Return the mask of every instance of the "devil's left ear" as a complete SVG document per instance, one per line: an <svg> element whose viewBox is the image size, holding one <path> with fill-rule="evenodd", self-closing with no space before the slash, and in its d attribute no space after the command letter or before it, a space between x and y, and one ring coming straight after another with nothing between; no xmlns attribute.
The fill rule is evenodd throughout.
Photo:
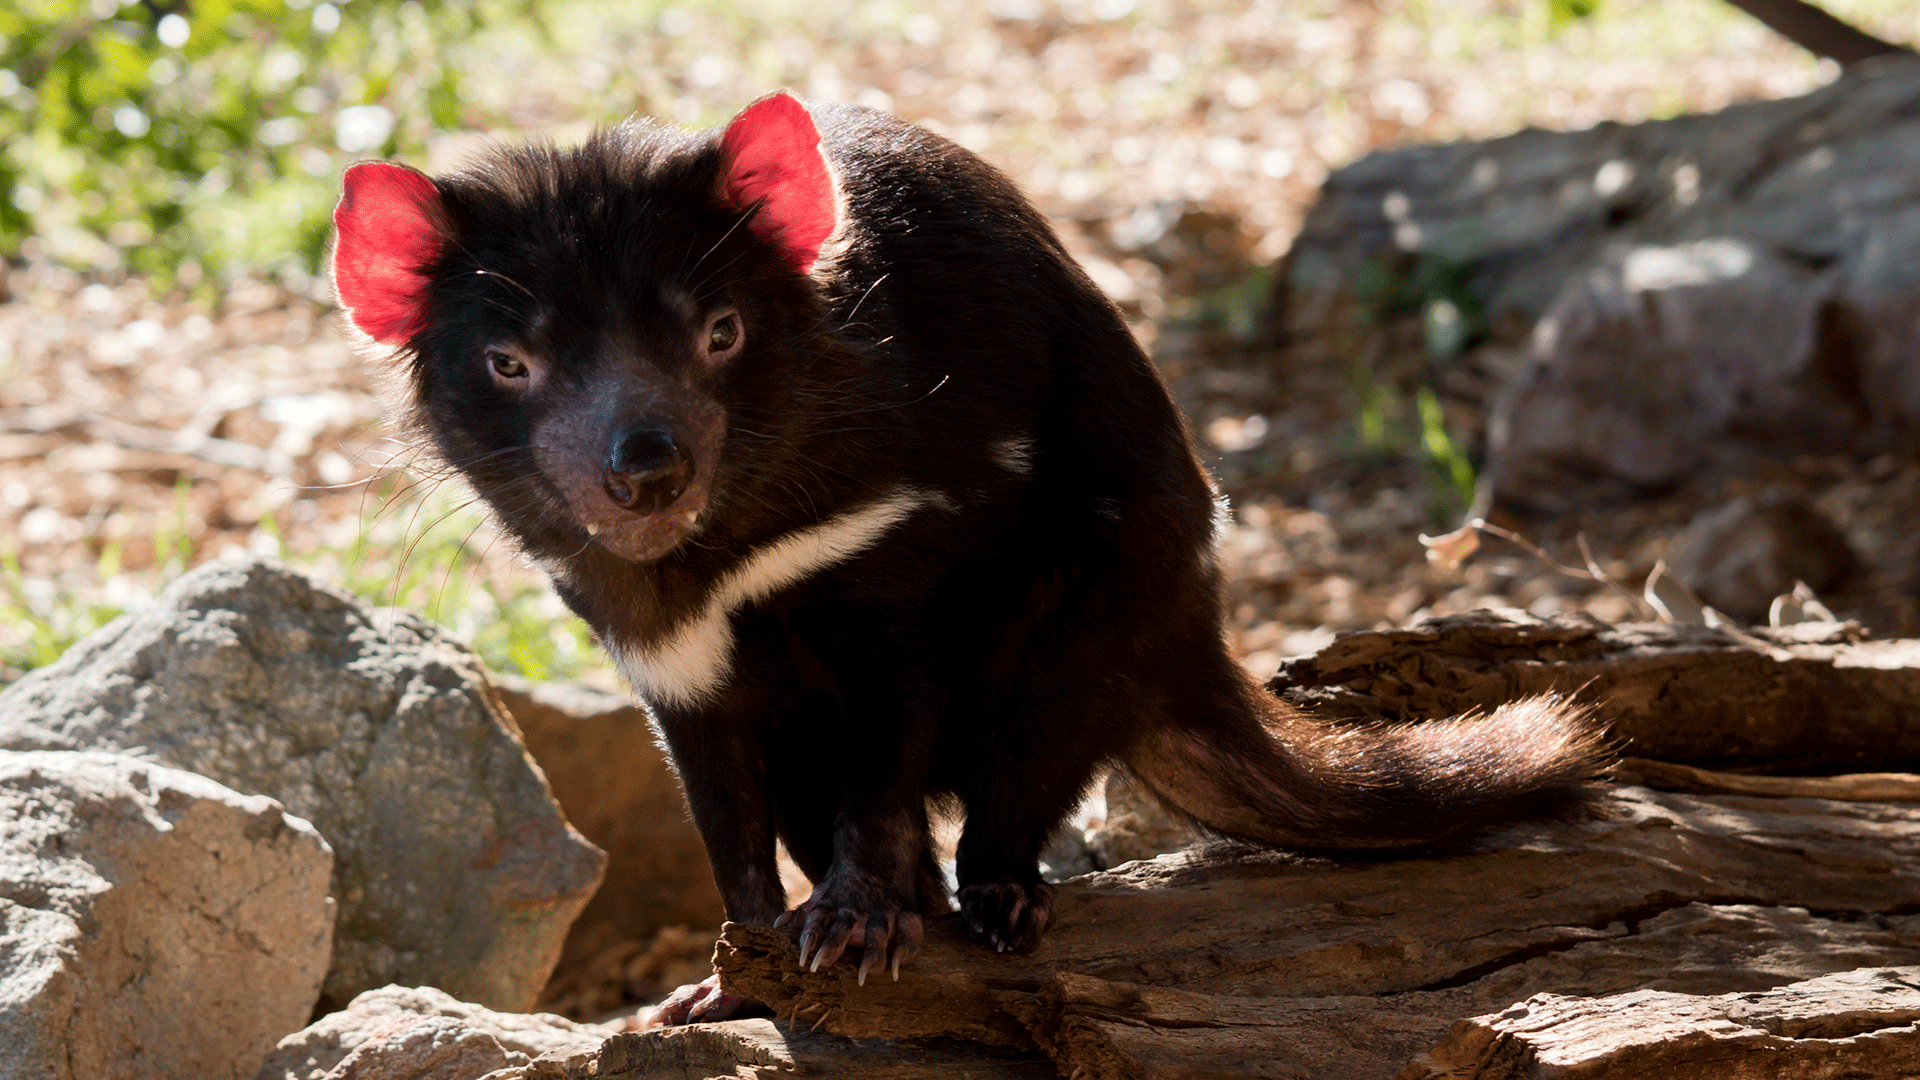
<svg viewBox="0 0 1920 1080"><path fill-rule="evenodd" d="M388 162L363 162L350 167L345 174L343 195L333 214L336 236L331 269L338 300L358 328L383 345L403 344L424 326L426 277L421 271L439 255L445 241L440 229L440 194L430 178L414 170Z"/></svg>
<svg viewBox="0 0 1920 1080"><path fill-rule="evenodd" d="M837 227L838 206L832 178L820 146L820 134L807 110L791 95L781 92L760 98L730 121L720 142L724 165L723 195L731 206L742 209L761 204L748 227L780 249L802 274L809 271L817 259L821 246Z"/></svg>

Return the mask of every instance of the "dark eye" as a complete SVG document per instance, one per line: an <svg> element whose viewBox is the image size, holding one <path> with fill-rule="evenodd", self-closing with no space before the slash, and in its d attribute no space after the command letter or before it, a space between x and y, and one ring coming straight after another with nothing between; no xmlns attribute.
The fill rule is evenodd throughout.
<svg viewBox="0 0 1920 1080"><path fill-rule="evenodd" d="M494 349L487 352L487 360L493 372L502 379L515 380L527 377L529 372L525 362L519 357L505 350Z"/></svg>
<svg viewBox="0 0 1920 1080"><path fill-rule="evenodd" d="M733 349L739 342L741 334L740 323L737 314L730 312L716 319L710 324L707 348L710 353L723 353Z"/></svg>

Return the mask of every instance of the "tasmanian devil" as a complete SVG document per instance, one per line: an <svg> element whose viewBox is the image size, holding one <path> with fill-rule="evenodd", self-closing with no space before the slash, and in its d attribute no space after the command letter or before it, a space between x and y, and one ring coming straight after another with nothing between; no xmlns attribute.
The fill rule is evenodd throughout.
<svg viewBox="0 0 1920 1080"><path fill-rule="evenodd" d="M1264 691L1227 651L1214 537L1222 513L1169 392L1117 313L1010 182L966 150L880 112L775 94L753 103L721 130L689 133L635 123L603 131L577 149L500 149L439 180L381 161L352 166L335 216L334 283L353 324L398 377L409 416L603 642L650 709L681 776L731 920L798 923L802 959L829 965L856 947L861 977L914 956L926 914L948 910L948 889L929 849L928 797L956 802L966 815L957 853L958 903L969 935L992 948L1030 948L1049 921L1052 892L1036 870L1040 849L1103 765L1121 765L1164 801L1219 833L1286 848L1343 849L1416 844L1588 799L1599 740L1575 709L1533 700L1478 718L1386 728L1336 727L1308 718ZM816 888L787 914L775 862L777 836ZM717 1016L738 999L685 994L673 1016Z"/></svg>

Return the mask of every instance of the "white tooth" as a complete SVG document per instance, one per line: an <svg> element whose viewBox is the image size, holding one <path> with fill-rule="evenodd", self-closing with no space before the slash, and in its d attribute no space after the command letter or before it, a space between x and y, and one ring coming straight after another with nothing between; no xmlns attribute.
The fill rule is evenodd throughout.
<svg viewBox="0 0 1920 1080"><path fill-rule="evenodd" d="M597 523L587 523L585 527L590 536L597 536L601 529L601 525Z"/></svg>

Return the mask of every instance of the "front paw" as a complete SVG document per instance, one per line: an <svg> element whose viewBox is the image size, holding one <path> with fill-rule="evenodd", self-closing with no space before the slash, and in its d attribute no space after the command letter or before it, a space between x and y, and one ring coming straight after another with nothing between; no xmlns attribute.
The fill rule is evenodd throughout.
<svg viewBox="0 0 1920 1080"><path fill-rule="evenodd" d="M775 926L799 926L800 964L813 972L834 965L850 945L862 949L857 981L863 986L870 971L886 966L897 982L901 965L919 953L923 935L922 915L908 905L876 897L860 896L856 890L834 887L830 881L816 888L807 901L776 919Z"/></svg>
<svg viewBox="0 0 1920 1080"><path fill-rule="evenodd" d="M998 881L961 886L958 895L964 925L973 941L1001 952L1013 951L1027 952L1036 946L1050 918L1054 895L1053 886L1035 879L1030 882Z"/></svg>

